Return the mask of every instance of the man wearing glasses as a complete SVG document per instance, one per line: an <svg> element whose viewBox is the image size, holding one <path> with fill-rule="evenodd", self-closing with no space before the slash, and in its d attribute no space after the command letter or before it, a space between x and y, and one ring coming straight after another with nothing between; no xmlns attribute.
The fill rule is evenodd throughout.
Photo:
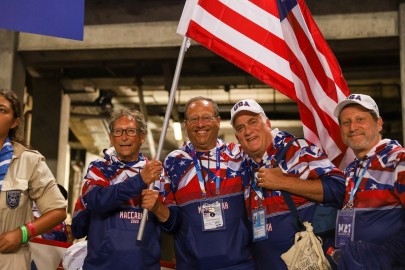
<svg viewBox="0 0 405 270"><path fill-rule="evenodd" d="M75 238L81 238L87 236L88 242L87 255L84 261L83 269L156 269L160 269L160 227L158 221L153 215L149 215L145 230L143 241L136 241L136 239L143 210L140 202L142 190L147 188L152 181L158 179L162 171L162 163L156 160L149 161L140 151L140 147L144 143L147 131L145 120L140 112L122 109L113 114L109 124L111 148L104 150L104 157L91 162L84 180L81 195L76 204L74 216L72 222L72 232Z"/></svg>
<svg viewBox="0 0 405 270"><path fill-rule="evenodd" d="M176 269L220 269L247 270L254 269L252 258L249 248L251 237L249 231L243 197L242 180L240 169L241 165L241 157L240 148L233 143L226 144L221 140L217 138L220 125L220 120L218 106L212 99L201 97L195 97L187 102L185 106L185 126L190 141L186 142L181 148L170 153L166 158L164 164L165 195L163 203L159 201L157 191L143 191L143 207L153 212L162 223L163 230L174 233L176 262Z"/></svg>
<svg viewBox="0 0 405 270"><path fill-rule="evenodd" d="M286 192L290 193L301 220L312 222L316 203L320 203L339 208L343 201L345 189L345 180L342 172L335 167L318 147L303 138L294 141L276 168L272 168L278 156L287 143L296 138L289 133L273 128L263 109L255 100L247 99L236 103L231 111L231 123L235 131L235 136L248 156L243 166L248 172L250 180L245 188L245 199L249 217L252 222L253 234L253 250L257 269L288 269L280 256L288 250L294 243L294 236L297 231L294 220L281 192Z"/></svg>

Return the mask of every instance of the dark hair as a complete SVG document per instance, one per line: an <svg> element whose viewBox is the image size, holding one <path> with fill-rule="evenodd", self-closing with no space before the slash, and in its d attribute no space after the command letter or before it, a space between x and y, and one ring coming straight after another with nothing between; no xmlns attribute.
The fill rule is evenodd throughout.
<svg viewBox="0 0 405 270"><path fill-rule="evenodd" d="M196 101L203 100L210 102L213 105L215 117L219 117L219 109L217 104L213 99L205 97L199 96L198 96L191 99L185 104L184 112L184 116L187 120L187 112L188 108L192 103Z"/></svg>
<svg viewBox="0 0 405 270"><path fill-rule="evenodd" d="M114 112L111 117L109 124L109 128L110 132L111 133L114 127L116 121L123 116L125 116L129 119L137 122L137 128L139 132L143 134L147 134L147 125L145 121L145 119L141 112L137 110L131 110L124 108Z"/></svg>
<svg viewBox="0 0 405 270"><path fill-rule="evenodd" d="M20 123L21 121L21 113L22 109L21 108L21 104L16 93L10 90L4 89L0 89L0 96L2 96L10 102L13 112L14 119L20 118ZM18 125L13 128L9 130L8 137L11 139L9 140L18 141L16 134L18 129L20 125Z"/></svg>

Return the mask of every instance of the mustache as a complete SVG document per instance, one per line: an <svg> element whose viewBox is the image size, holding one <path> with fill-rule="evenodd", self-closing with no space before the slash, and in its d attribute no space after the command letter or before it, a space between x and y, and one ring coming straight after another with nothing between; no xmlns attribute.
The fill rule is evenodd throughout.
<svg viewBox="0 0 405 270"><path fill-rule="evenodd" d="M347 135L350 136L365 135L365 132L361 131L355 131L351 132Z"/></svg>

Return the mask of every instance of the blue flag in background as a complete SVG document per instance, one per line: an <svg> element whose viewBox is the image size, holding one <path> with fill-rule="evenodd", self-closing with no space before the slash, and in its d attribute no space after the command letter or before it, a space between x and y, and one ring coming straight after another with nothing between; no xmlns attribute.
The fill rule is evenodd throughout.
<svg viewBox="0 0 405 270"><path fill-rule="evenodd" d="M58 37L79 40L83 40L84 16L84 0L0 0L0 28L17 31Z"/></svg>

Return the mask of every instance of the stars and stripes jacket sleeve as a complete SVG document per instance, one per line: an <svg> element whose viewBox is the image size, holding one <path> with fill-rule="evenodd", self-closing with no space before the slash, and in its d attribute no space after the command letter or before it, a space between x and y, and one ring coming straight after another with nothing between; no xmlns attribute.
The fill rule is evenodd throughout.
<svg viewBox="0 0 405 270"><path fill-rule="evenodd" d="M87 235L87 231L90 223L90 211L93 211L99 214L107 214L111 211L118 208L127 201L136 197L140 198L141 190L147 188L140 174L128 176L125 171L119 169L115 172L111 171L107 172L108 166L105 166L105 160L98 160L91 163L84 179L81 196L80 195L76 203L72 223L72 232L75 238L81 238ZM110 179L118 175L122 175L119 177L128 177L128 180L121 182L118 184L111 184Z"/></svg>
<svg viewBox="0 0 405 270"><path fill-rule="evenodd" d="M140 174L138 174L125 181L116 185L112 185L106 184L105 180L87 178L84 189L88 189L83 197L83 201L86 207L91 210L101 213L105 213L118 207L124 202L132 198L141 194L142 189L148 187L144 183Z"/></svg>
<svg viewBox="0 0 405 270"><path fill-rule="evenodd" d="M101 170L99 166L95 163L89 167L82 190L82 200L85 207L90 210L100 213L106 213L119 207L124 202L132 198L140 195L142 190L147 187L143 181L141 175L137 174L133 176L128 176L129 179L118 184L112 185L110 183Z"/></svg>
<svg viewBox="0 0 405 270"><path fill-rule="evenodd" d="M306 140L298 137L287 153L285 159L280 163L285 173L292 174L297 176L302 179L315 179L319 178L321 180L323 191L323 198L322 203L323 205L337 208L341 208L342 206L345 195L345 181L343 173L331 162L320 148ZM281 131L275 139L275 144L282 143L277 140L283 139L286 135L288 138L288 133ZM285 140L286 143L290 138Z"/></svg>
<svg viewBox="0 0 405 270"><path fill-rule="evenodd" d="M182 152L178 150L175 150L166 157L164 164L164 176L161 183L161 199L164 203L169 209L170 213L169 217L167 221L162 223L162 229L168 233L172 233L177 230L181 222L180 210L177 204L174 193L174 189L175 183L169 178L168 173L169 167L173 166L173 162L180 162L173 157L181 156Z"/></svg>

